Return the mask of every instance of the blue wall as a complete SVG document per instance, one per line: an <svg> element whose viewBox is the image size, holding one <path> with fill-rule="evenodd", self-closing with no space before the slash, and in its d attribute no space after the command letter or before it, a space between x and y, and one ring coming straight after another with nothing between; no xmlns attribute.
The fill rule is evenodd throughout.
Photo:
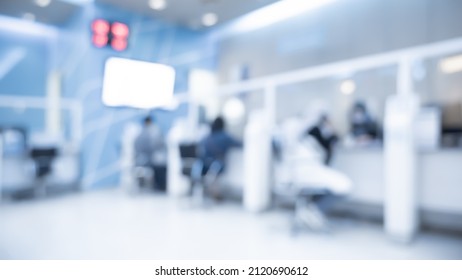
<svg viewBox="0 0 462 280"><path fill-rule="evenodd" d="M6 32L0 30L0 61L7 64L7 60L16 53L21 53L20 57L11 69L0 77L0 92L5 94L16 95L41 96L45 95L46 77L50 65L50 54L49 50L51 41L49 37L39 37L35 36L27 37L12 33Z"/></svg>
<svg viewBox="0 0 462 280"><path fill-rule="evenodd" d="M0 99L2 94L28 96L44 96L46 89L46 75L51 70L59 70L62 74L62 97L80 100L83 105L84 128L81 154L82 158L82 174L87 188L116 186L119 179L119 172L111 172L95 180L90 179L102 171L112 169L119 158L120 138L124 125L131 121L139 121L147 112L128 108L108 108L101 103L101 92L104 64L108 58L114 56L168 64L176 68L176 77L175 92L185 92L188 87L187 78L191 68L215 69L215 46L210 41L208 34L189 30L140 15L124 11L113 7L100 4L90 4L81 8L66 25L58 27L47 27L56 32L56 36L41 36L13 35L9 33L0 33L0 56L17 47L25 48L27 53L22 59L0 82ZM99 49L91 45L90 23L96 18L121 21L129 25L131 33L128 49L123 52L116 52L109 48ZM37 121L37 112L29 113L0 108L0 125L19 124L27 125L29 130L37 131L44 129L44 121ZM156 110L152 112L165 134L176 117L187 115L188 106L180 106L176 111ZM63 127L69 127L69 117L63 119ZM101 124L100 128L95 130L90 128Z"/></svg>

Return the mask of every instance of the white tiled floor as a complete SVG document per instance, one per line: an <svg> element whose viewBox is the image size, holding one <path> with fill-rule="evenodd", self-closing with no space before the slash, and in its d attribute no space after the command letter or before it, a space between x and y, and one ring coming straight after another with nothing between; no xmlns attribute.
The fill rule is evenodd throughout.
<svg viewBox="0 0 462 280"><path fill-rule="evenodd" d="M116 190L105 190L42 200L13 203L9 202L0 206L0 259L7 259L462 259L462 237L448 236L431 233L422 233L411 245L399 245L388 240L380 226L364 222L349 220L335 220L333 233L327 235L304 232L295 237L290 235L289 224L290 212L279 210L256 215L245 212L239 205L231 203L220 204L208 209L197 209L185 208L184 204L161 195L148 194L135 196Z"/></svg>

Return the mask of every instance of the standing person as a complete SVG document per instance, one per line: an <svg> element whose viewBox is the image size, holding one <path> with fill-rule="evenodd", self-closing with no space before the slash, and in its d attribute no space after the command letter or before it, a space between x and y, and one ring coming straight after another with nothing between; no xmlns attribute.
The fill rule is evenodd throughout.
<svg viewBox="0 0 462 280"><path fill-rule="evenodd" d="M307 133L314 138L317 142L323 149L325 153L324 163L328 166L331 162L333 151L334 146L338 140L337 134L336 135L332 125L327 116L324 114L320 116L319 120L313 127L309 129Z"/></svg>
<svg viewBox="0 0 462 280"><path fill-rule="evenodd" d="M155 187L161 190L166 190L166 174L167 170L166 161L166 147L164 139L158 126L154 124L151 117L147 116L143 121L143 127L140 133L135 140L135 164L138 166L146 166L151 167L154 171Z"/></svg>

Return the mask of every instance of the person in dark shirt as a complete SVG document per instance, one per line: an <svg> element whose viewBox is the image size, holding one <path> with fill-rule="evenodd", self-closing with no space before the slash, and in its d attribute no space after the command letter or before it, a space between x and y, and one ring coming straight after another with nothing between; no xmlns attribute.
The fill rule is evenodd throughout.
<svg viewBox="0 0 462 280"><path fill-rule="evenodd" d="M212 162L218 162L221 166L221 171L223 171L225 167L225 158L229 150L233 147L241 147L242 143L234 138L228 133L225 130L225 123L223 117L218 117L211 123L211 130L209 135L204 138L201 142L199 146L199 151L200 156L204 163L205 169L209 167Z"/></svg>
<svg viewBox="0 0 462 280"><path fill-rule="evenodd" d="M379 128L377 124L370 115L366 107L366 105L362 102L358 101L354 106L350 118L350 128L351 134L355 141L359 143L367 143L380 138L380 132Z"/></svg>
<svg viewBox="0 0 462 280"><path fill-rule="evenodd" d="M222 173L225 169L225 164L226 156L230 149L234 147L241 147L242 143L234 138L225 131L225 123L223 118L219 117L212 122L210 134L203 139L199 144L199 155L204 165L202 175L213 173L217 175ZM219 188L217 178L214 181L209 183L208 190L213 197L218 200L222 198L218 188Z"/></svg>
<svg viewBox="0 0 462 280"><path fill-rule="evenodd" d="M317 142L323 149L325 153L324 164L329 165L331 161L333 153L333 148L338 139L337 135L336 135L332 126L327 116L328 115L322 115L319 120L314 126L309 129L307 133L314 138Z"/></svg>

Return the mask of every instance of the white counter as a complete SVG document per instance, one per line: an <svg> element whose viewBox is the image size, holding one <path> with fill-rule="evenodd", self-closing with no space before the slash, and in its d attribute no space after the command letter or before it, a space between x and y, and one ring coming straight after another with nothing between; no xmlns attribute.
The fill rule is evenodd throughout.
<svg viewBox="0 0 462 280"><path fill-rule="evenodd" d="M462 163L462 149L458 150L454 149L443 149L431 152L419 152L418 159L419 200L421 209L462 214L462 172L460 167ZM382 149L378 148L362 149L344 149L338 150L334 162L334 167L350 176L355 184L355 189L350 199L357 201L382 205L384 197L384 177L383 154Z"/></svg>
<svg viewBox="0 0 462 280"><path fill-rule="evenodd" d="M419 198L421 209L446 213L458 214L462 214L462 149L443 149L431 152L421 152L419 155L419 169L418 173L420 198ZM347 174L354 181L354 190L350 198L352 201L363 202L368 204L383 205L384 197L384 176L383 153L382 148L363 148L341 149L337 150L334 158L333 167ZM227 169L226 173L223 178L224 182L234 188L238 189L242 187L243 174L242 151L238 150L234 150L229 154Z"/></svg>

